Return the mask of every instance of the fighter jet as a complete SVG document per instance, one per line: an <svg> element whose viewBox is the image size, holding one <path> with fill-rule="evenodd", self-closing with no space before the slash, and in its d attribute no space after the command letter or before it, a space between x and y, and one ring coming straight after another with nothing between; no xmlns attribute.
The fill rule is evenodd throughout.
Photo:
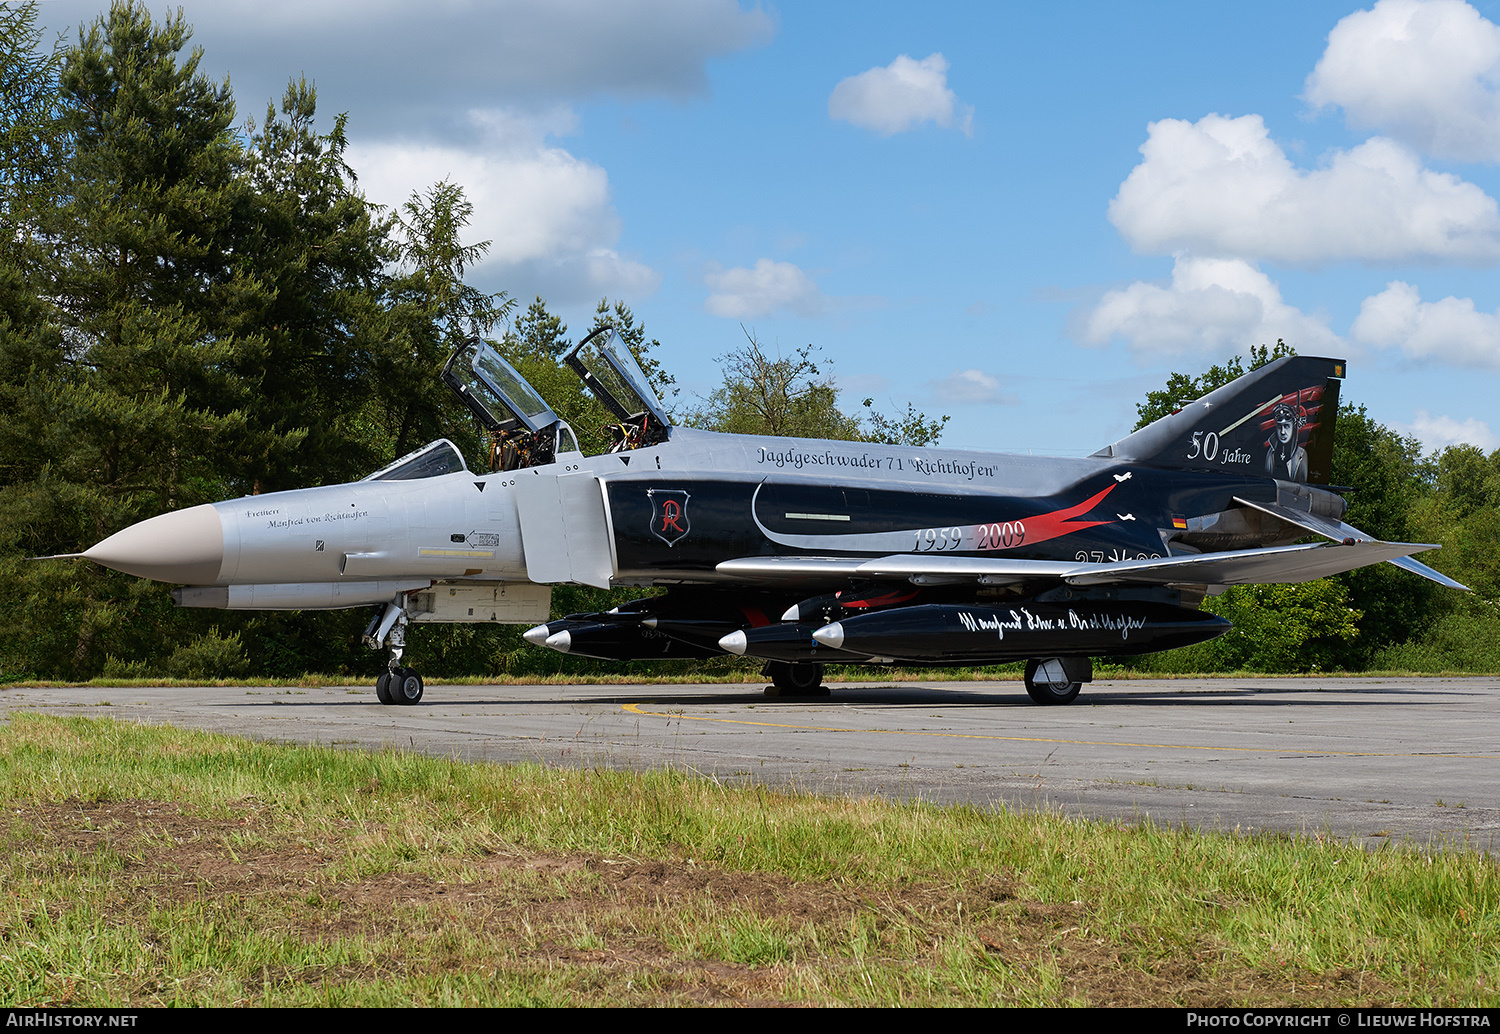
<svg viewBox="0 0 1500 1034"><path fill-rule="evenodd" d="M1084 458L1048 458L925 447L719 434L674 425L629 349L607 328L582 340L564 360L613 416L611 448L584 456L570 427L500 354L477 338L457 349L440 375L488 432L487 469L473 470L453 442L440 439L355 483L258 495L166 513L122 530L77 556L129 574L183 585L171 593L179 606L253 610L374 608L364 642L389 656L374 689L381 703L413 705L423 698L424 681L403 659L409 622L495 622L533 625L523 636L532 644L600 659L704 658L727 653L761 659L778 695L820 693L824 664L976 665L1025 660L1025 688L1037 704L1070 703L1092 677L1092 658L1166 650L1227 632L1230 623L1199 608L1204 598L1237 584L1301 582L1385 561L1454 589L1465 587L1411 557L1431 545L1379 541L1343 522L1346 491L1328 484L1343 360L1307 357L1278 359ZM610 610L549 620L551 586L564 583L659 590Z"/></svg>

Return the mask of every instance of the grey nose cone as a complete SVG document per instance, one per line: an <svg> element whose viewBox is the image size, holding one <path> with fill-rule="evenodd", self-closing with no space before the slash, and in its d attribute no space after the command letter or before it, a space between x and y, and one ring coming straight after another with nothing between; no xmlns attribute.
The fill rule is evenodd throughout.
<svg viewBox="0 0 1500 1034"><path fill-rule="evenodd" d="M718 640L718 645L727 652L738 655L744 655L748 643L747 636L743 630L736 630Z"/></svg>
<svg viewBox="0 0 1500 1034"><path fill-rule="evenodd" d="M812 633L813 638L818 642L833 649L840 649L844 641L844 631L840 622L836 622L818 629Z"/></svg>
<svg viewBox="0 0 1500 1034"><path fill-rule="evenodd" d="M531 628L522 634L522 638L533 645L544 646L550 633L546 624L541 624Z"/></svg>
<svg viewBox="0 0 1500 1034"><path fill-rule="evenodd" d="M117 571L159 581L192 585L211 585L219 579L224 557L223 528L218 512L212 505L205 504L153 517L124 529L82 553L83 557Z"/></svg>
<svg viewBox="0 0 1500 1034"><path fill-rule="evenodd" d="M571 648L571 635L569 630L563 630L548 637L544 643L546 646L563 653L569 653Z"/></svg>

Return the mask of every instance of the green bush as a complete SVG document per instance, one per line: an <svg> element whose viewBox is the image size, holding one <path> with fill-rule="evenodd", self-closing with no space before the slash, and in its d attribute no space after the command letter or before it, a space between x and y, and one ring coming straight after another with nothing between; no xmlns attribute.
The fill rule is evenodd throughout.
<svg viewBox="0 0 1500 1034"><path fill-rule="evenodd" d="M1226 634L1208 642L1143 659L1138 670L1166 673L1183 673L1245 670L1272 673L1291 673L1339 669L1341 652L1358 634L1360 612L1350 607L1344 585L1329 578L1300 584L1235 586L1219 597L1206 599L1202 608L1232 621L1235 627Z"/></svg>

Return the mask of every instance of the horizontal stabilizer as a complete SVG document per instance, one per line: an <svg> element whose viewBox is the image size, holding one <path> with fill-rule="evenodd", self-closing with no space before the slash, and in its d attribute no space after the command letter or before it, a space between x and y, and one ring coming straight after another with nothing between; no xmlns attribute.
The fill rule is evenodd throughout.
<svg viewBox="0 0 1500 1034"><path fill-rule="evenodd" d="M1235 501L1240 504L1269 514L1300 528L1325 537L1336 542L1373 540L1371 536L1342 521L1320 516L1278 504L1253 502L1236 496ZM1396 566L1449 588L1469 591L1468 587L1444 574L1408 556L1401 556L1386 561Z"/></svg>
<svg viewBox="0 0 1500 1034"><path fill-rule="evenodd" d="M1471 591L1468 587L1444 574L1410 557L1393 558L1388 562L1402 569L1420 576L1449 588L1458 589L1464 591Z"/></svg>

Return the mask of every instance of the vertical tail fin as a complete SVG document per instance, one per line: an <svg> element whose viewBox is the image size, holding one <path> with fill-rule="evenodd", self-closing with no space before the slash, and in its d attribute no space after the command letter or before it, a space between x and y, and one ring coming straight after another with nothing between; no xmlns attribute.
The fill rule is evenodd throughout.
<svg viewBox="0 0 1500 1034"><path fill-rule="evenodd" d="M1292 355L1263 366L1096 452L1094 456L1180 469L1224 471L1322 485L1329 483L1340 382L1346 368L1343 360Z"/></svg>

